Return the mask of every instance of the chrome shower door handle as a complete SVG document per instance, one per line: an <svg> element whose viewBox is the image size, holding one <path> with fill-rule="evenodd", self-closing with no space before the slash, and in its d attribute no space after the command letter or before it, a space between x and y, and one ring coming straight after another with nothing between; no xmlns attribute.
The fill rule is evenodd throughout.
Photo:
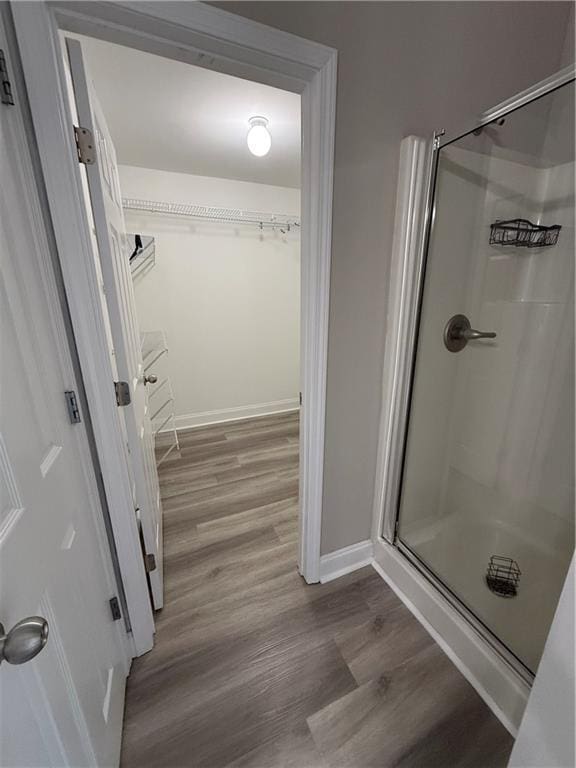
<svg viewBox="0 0 576 768"><path fill-rule="evenodd" d="M458 352L465 348L469 340L486 339L491 339L496 338L496 332L489 332L479 331L472 328L470 322L466 316L461 314L457 314L450 318L445 327L443 337L446 348L451 352Z"/></svg>

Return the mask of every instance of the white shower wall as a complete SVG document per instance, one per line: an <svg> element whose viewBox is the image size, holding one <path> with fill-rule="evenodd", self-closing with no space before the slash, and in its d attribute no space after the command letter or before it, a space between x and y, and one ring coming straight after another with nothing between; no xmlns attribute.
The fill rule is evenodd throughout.
<svg viewBox="0 0 576 768"><path fill-rule="evenodd" d="M573 163L547 168L537 168L491 156L485 170L487 182L477 236L471 250L471 268L465 305L473 308L473 326L498 332L497 342L476 344L473 355L457 355L455 404L451 429L444 509L448 514L464 509L517 525L534 541L555 551L565 540L574 500L573 482L565 456L571 449L572 384L574 335L572 326L574 218L573 211ZM501 248L488 245L489 226L494 220L518 217L563 226L557 246L543 249ZM479 509L469 510L474 499ZM481 488L490 489L489 500ZM474 483L474 489L466 488L467 481Z"/></svg>
<svg viewBox="0 0 576 768"><path fill-rule="evenodd" d="M297 408L299 388L300 249L298 232L260 231L257 226L222 224L127 210L125 223L129 232L154 236L156 243L156 265L135 282L135 294L141 331L161 330L166 333L169 350L168 362L174 391L176 423L178 428ZM120 166L120 180L123 197L234 208L300 216L300 190L132 167Z"/></svg>
<svg viewBox="0 0 576 768"><path fill-rule="evenodd" d="M451 419L457 383L459 356L448 353L444 346L442 332L447 321L452 315L464 311L466 291L475 255L474 234L478 229L484 199L485 169L487 158L481 154L451 149L437 180L435 205L439 211L448 211L449 215L436 217L428 258L426 282L418 344L419 349L412 401L411 425L417 424L417 433L410 443L410 461L405 469L410 480L404 482L402 491L403 529L414 530L417 535L427 536L436 522L446 514L443 497L450 441Z"/></svg>
<svg viewBox="0 0 576 768"><path fill-rule="evenodd" d="M573 412L574 356L573 295L574 216L573 211L573 164L540 169L492 156L486 170L488 181L471 282L468 306L474 307L475 327L498 332L497 344L478 344L474 355L460 356L443 506L458 531L474 525L479 563L474 567L474 554L452 559L453 577L469 603L531 668L535 671L573 548L574 479ZM489 224L498 219L524 217L546 225L562 224L558 246L540 249L500 248L488 245ZM515 558L523 572L518 598L509 604L493 597L475 577L491 553Z"/></svg>

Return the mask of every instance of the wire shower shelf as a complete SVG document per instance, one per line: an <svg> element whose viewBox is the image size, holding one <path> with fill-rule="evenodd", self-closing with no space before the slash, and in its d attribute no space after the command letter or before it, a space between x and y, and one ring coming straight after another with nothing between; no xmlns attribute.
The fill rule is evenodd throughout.
<svg viewBox="0 0 576 768"><path fill-rule="evenodd" d="M499 596L509 598L517 595L519 581L521 572L517 562L511 558L503 556L491 555L486 574L486 582L489 589Z"/></svg>
<svg viewBox="0 0 576 768"><path fill-rule="evenodd" d="M235 208L225 208L159 201L154 201L132 198L123 198L123 205L124 209L143 211L167 215L187 217L199 220L207 220L228 223L257 225L261 229L268 228L279 229L283 231L289 231L300 226L300 218L284 214L253 211L247 211Z"/></svg>
<svg viewBox="0 0 576 768"><path fill-rule="evenodd" d="M535 248L556 245L561 227L560 225L544 226L535 224L526 219L519 218L508 220L496 220L490 227L490 245L496 245Z"/></svg>

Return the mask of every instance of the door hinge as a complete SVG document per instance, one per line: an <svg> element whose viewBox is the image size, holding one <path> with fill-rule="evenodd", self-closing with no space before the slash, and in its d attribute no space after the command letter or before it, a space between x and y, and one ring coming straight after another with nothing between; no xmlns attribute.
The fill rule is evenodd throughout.
<svg viewBox="0 0 576 768"><path fill-rule="evenodd" d="M81 417L80 410L78 405L76 393L73 391L64 391L65 399L69 417L72 424L79 423L81 422Z"/></svg>
<svg viewBox="0 0 576 768"><path fill-rule="evenodd" d="M110 599L109 603L113 621L119 620L122 617L119 601L117 597L114 597Z"/></svg>
<svg viewBox="0 0 576 768"><path fill-rule="evenodd" d="M123 381L115 381L114 384L117 406L125 406L130 404L131 400L129 384Z"/></svg>
<svg viewBox="0 0 576 768"><path fill-rule="evenodd" d="M144 556L145 569L147 573L156 570L156 559L154 553L146 553Z"/></svg>
<svg viewBox="0 0 576 768"><path fill-rule="evenodd" d="M85 128L74 126L74 132L79 162L88 165L95 164L96 160L96 154L93 137L91 131Z"/></svg>
<svg viewBox="0 0 576 768"><path fill-rule="evenodd" d="M299 392L299 405L302 406L302 402L303 400L302 396L302 392Z"/></svg>
<svg viewBox="0 0 576 768"><path fill-rule="evenodd" d="M440 146L441 137L445 135L445 129L441 129L437 131L434 131L433 140L433 150L437 150L441 147Z"/></svg>
<svg viewBox="0 0 576 768"><path fill-rule="evenodd" d="M7 105L15 105L12 89L11 82L9 78L4 51L0 49L0 102Z"/></svg>

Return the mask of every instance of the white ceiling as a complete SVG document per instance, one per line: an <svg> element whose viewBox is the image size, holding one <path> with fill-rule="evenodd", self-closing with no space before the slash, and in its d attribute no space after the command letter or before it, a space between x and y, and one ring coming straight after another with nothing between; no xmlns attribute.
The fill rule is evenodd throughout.
<svg viewBox="0 0 576 768"><path fill-rule="evenodd" d="M300 187L300 96L277 89L96 39L73 35L81 41L87 64L112 135L120 164L291 187ZM265 158L251 156L246 143L249 117L257 115L268 118L273 147Z"/></svg>

